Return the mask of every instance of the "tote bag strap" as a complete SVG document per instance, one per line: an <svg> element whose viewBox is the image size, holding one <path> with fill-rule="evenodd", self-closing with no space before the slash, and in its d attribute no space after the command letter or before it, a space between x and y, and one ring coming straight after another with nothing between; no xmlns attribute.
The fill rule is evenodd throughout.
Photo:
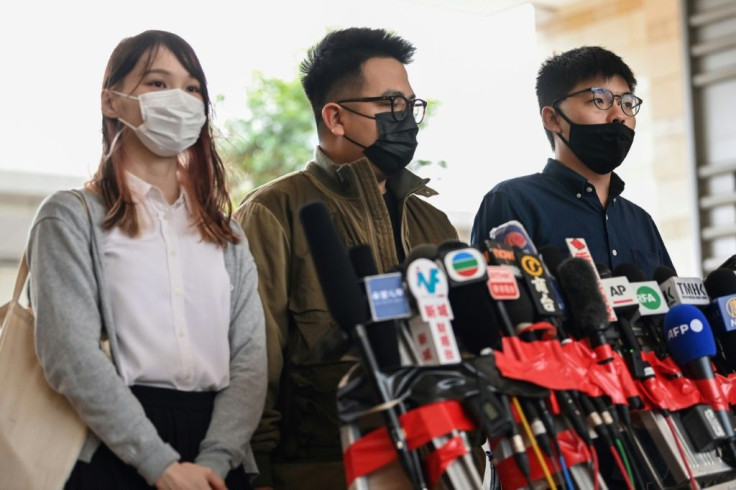
<svg viewBox="0 0 736 490"><path fill-rule="evenodd" d="M14 302L18 302L23 288L26 282L28 275L28 271L27 252L24 253L21 259L14 290L12 298Z"/></svg>

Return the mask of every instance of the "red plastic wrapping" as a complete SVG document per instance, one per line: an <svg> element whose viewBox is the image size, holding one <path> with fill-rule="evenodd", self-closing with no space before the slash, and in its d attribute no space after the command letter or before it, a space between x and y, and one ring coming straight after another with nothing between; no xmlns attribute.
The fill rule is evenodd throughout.
<svg viewBox="0 0 736 490"><path fill-rule="evenodd" d="M455 430L469 431L475 429L476 424L466 413L460 401L443 401L420 407L401 415L399 419L405 433L407 444L410 449L415 449L429 442L434 438L446 435ZM380 427L362 437L347 448L343 454L343 458L348 486L357 478L367 475L396 460L397 456L386 427ZM437 475L437 479L430 482L433 486L453 460L469 451L466 447L462 452L457 442L439 448L440 455L427 458L427 475Z"/></svg>

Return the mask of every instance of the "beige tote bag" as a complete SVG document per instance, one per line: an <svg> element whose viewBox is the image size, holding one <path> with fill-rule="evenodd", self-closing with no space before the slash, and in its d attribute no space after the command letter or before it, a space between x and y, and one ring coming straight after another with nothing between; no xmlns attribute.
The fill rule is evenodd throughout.
<svg viewBox="0 0 736 490"><path fill-rule="evenodd" d="M86 437L87 429L65 397L57 393L48 385L36 354L34 340L34 319L32 310L21 305L19 299L28 275L27 257L24 253L19 268L12 299L0 309L0 490L56 490L62 488L74 466ZM89 214L86 202L79 192L72 191L80 200Z"/></svg>
<svg viewBox="0 0 736 490"><path fill-rule="evenodd" d="M19 298L28 274L28 265L24 254L19 269L12 300L0 308L0 320L2 327L0 334L0 490L39 489L58 489L62 488L76 461L86 436L87 429L67 400L49 386L37 358L34 345L34 320L32 311L20 305Z"/></svg>

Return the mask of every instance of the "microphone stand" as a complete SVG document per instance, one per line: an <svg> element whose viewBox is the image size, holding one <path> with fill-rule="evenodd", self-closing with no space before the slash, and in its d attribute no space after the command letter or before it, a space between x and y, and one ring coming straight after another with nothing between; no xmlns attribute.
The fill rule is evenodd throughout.
<svg viewBox="0 0 736 490"><path fill-rule="evenodd" d="M470 453L460 457L454 462L448 466L444 475L450 483L452 490L482 488L482 479L478 473ZM420 357L415 348L410 335L402 324L399 329L400 350L407 356L410 364L420 366L423 364ZM446 435L432 439L433 445L437 448L442 447L449 439ZM451 436L460 435L467 447L469 445L467 439L464 434L458 431L452 431Z"/></svg>
<svg viewBox="0 0 736 490"><path fill-rule="evenodd" d="M403 428L393 407L389 407L381 411L390 436L402 466L411 480L413 488L417 490L428 490L423 474L421 465L415 452L409 449ZM363 324L356 324L354 331L371 376L369 376L382 404L390 402L391 398L383 380L383 376L380 371Z"/></svg>

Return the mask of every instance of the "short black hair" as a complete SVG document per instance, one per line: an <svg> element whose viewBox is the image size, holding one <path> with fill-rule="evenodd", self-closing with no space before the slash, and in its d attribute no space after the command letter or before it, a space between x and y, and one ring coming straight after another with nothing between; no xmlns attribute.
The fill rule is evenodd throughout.
<svg viewBox="0 0 736 490"><path fill-rule="evenodd" d="M583 81L599 77L609 79L617 75L621 76L627 83L631 92L635 90L637 82L629 66L616 54L599 46L582 46L553 56L544 61L539 70L536 81L536 91L540 113L543 107L551 105L554 100L563 96L570 92L572 88ZM552 133L545 128L546 134L554 150L554 142Z"/></svg>
<svg viewBox="0 0 736 490"><path fill-rule="evenodd" d="M318 129L322 126L321 111L325 104L347 94L348 90L360 89L362 82L362 64L370 58L393 58L405 65L411 63L415 50L414 46L402 38L383 29L359 28L348 28L331 32L309 50L306 59L300 64L301 82L306 95L312 107Z"/></svg>

